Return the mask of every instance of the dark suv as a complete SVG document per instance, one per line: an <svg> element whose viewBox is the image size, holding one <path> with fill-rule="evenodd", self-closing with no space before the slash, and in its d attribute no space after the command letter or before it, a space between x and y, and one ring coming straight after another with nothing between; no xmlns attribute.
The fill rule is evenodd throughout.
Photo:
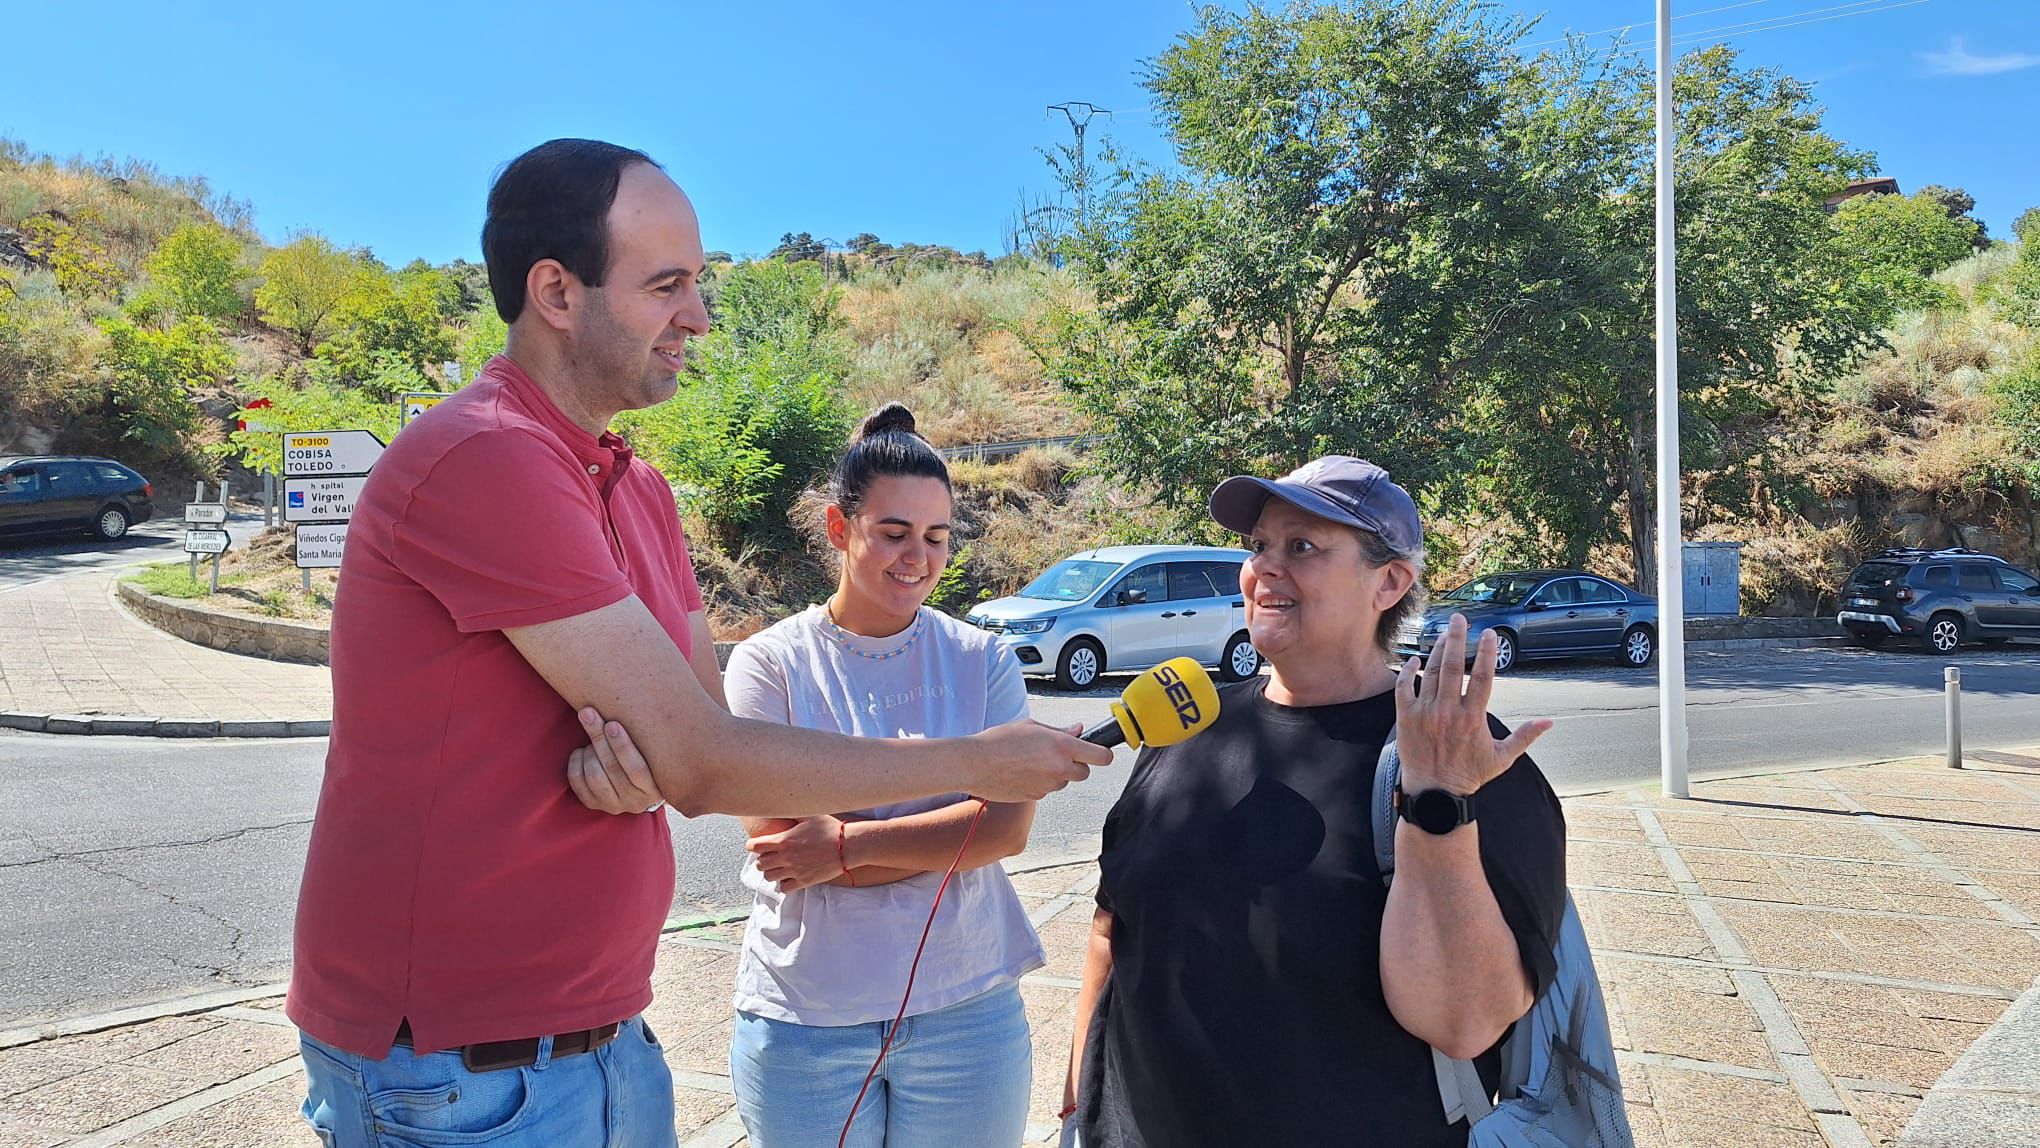
<svg viewBox="0 0 2040 1148"><path fill-rule="evenodd" d="M1872 647L1895 635L1915 639L1928 652L1946 655L1972 639L1994 645L2015 637L2040 638L2040 580L1995 556L1964 548L1933 550L1889 549L1867 560L1853 572L1842 592L1838 621L1855 641Z"/></svg>
<svg viewBox="0 0 2040 1148"><path fill-rule="evenodd" d="M135 471L113 460L95 457L38 455L34 456L0 456L0 537L84 531L109 540L123 537L132 524L148 520L153 513L151 484Z"/></svg>

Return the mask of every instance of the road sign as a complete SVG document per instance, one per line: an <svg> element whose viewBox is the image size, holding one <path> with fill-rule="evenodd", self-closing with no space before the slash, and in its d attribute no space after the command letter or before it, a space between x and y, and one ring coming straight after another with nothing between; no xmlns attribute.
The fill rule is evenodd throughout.
<svg viewBox="0 0 2040 1148"><path fill-rule="evenodd" d="M294 478L285 480L283 518L288 523L332 523L349 521L359 498L367 476L337 476L324 478Z"/></svg>
<svg viewBox="0 0 2040 1148"><path fill-rule="evenodd" d="M425 412L451 396L449 393L435 393L406 393L402 395L402 425L406 426Z"/></svg>
<svg viewBox="0 0 2040 1148"><path fill-rule="evenodd" d="M307 432L286 432L283 437L285 478L367 474L386 446L374 433L364 430L330 430Z"/></svg>
<svg viewBox="0 0 2040 1148"><path fill-rule="evenodd" d="M295 530L296 544L296 565L303 569L340 567L348 527L344 524L326 525L298 525Z"/></svg>
<svg viewBox="0 0 2040 1148"><path fill-rule="evenodd" d="M223 524L227 517L227 509L223 504L213 503L190 503L185 507L183 519L186 523L197 524Z"/></svg>
<svg viewBox="0 0 2040 1148"><path fill-rule="evenodd" d="M228 549L230 539L226 530L210 529L192 529L185 532L184 549L187 553L195 554L218 555Z"/></svg>

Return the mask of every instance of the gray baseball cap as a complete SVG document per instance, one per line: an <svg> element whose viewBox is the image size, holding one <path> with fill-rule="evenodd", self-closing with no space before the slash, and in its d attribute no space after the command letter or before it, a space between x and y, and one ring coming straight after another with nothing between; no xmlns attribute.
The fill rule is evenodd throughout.
<svg viewBox="0 0 2040 1148"><path fill-rule="evenodd" d="M1311 461L1277 480L1238 475L1219 483L1209 499L1209 511L1216 522L1241 535L1250 534L1270 497L1279 498L1313 515L1374 533L1399 554L1413 554L1422 549L1423 533L1416 505L1409 494L1391 480L1387 471L1365 460L1345 455L1327 455Z"/></svg>

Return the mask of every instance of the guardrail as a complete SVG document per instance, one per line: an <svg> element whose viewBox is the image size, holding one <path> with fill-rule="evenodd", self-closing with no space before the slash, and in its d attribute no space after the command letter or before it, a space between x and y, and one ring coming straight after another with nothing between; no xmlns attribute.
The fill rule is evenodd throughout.
<svg viewBox="0 0 2040 1148"><path fill-rule="evenodd" d="M938 454L946 460L968 459L978 461L1011 457L1032 449L1063 447L1075 450L1087 450L1102 437L1094 434L1082 434L938 448Z"/></svg>

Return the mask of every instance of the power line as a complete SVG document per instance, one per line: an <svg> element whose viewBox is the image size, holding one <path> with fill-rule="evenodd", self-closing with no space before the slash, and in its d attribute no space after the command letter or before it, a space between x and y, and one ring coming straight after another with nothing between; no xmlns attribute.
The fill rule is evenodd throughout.
<svg viewBox="0 0 2040 1148"><path fill-rule="evenodd" d="M1776 17L1769 21L1758 21L1675 35L1671 43L1676 45L1712 39L1736 38L1789 28L1884 12L1926 3L1931 0L1904 0L1894 3L1877 0L1859 0L1855 3L1837 7L1858 9L1830 15L1816 15L1825 12L1836 12L1837 8L1815 9ZM1654 50L1654 40L1617 50L1619 55L1637 55ZM1881 7L1862 7L1862 5L1882 3Z"/></svg>
<svg viewBox="0 0 2040 1148"><path fill-rule="evenodd" d="M1770 2L1770 0L1739 0L1739 2L1674 17L1674 22L1697 17ZM1581 38L1592 38L1600 36L1631 31L1637 28L1653 26L1653 22L1645 21L1617 26L1593 32L1579 34ZM1526 49L1561 43L1572 37L1570 35L1524 45Z"/></svg>
<svg viewBox="0 0 2040 1148"><path fill-rule="evenodd" d="M1675 32L1673 43L1719 34L1732 34L1742 30L1771 30L1762 25L1793 26L1797 23L1819 22L1811 20L1800 21L1798 17L1812 17L1827 13L1841 12L1845 15L1868 14L1861 12L1850 12L1844 10L1869 8L1886 0L1851 0L1851 2L1821 8L1790 13L1770 18L1723 26L1696 32ZM1911 2L1924 2L1924 0L1911 0ZM1795 23L1780 23L1784 21L1792 21Z"/></svg>

